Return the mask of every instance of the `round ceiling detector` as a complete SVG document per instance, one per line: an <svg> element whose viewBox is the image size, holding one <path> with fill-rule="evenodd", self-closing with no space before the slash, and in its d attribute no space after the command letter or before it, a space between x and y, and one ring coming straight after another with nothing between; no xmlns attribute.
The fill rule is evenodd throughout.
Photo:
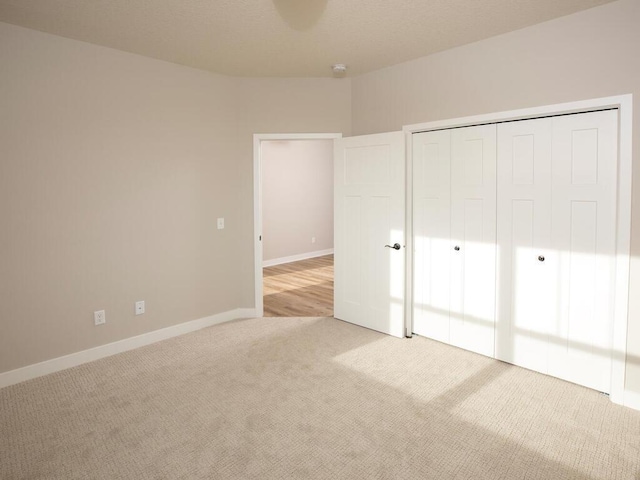
<svg viewBox="0 0 640 480"><path fill-rule="evenodd" d="M344 64L334 64L332 67L333 72L337 74L343 74L346 72L347 68L348 67Z"/></svg>

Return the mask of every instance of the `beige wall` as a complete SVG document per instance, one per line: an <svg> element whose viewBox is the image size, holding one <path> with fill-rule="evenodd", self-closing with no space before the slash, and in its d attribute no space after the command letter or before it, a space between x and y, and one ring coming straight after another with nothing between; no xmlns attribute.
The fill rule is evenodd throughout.
<svg viewBox="0 0 640 480"><path fill-rule="evenodd" d="M350 132L350 79L234 79L0 23L0 219L0 373L13 369L217 313L254 306L253 243L253 132ZM106 309L107 325L94 327L93 310ZM146 315L133 315L135 300L146 300ZM217 217L225 217L226 229L216 230Z"/></svg>
<svg viewBox="0 0 640 480"><path fill-rule="evenodd" d="M238 163L236 120L236 88L232 79L0 23L0 217L3 223L0 232L0 372L5 371L153 330L240 307L239 278L235 259L239 222L237 205ZM94 327L93 310L106 309L107 325ZM146 300L146 315L134 317L134 301ZM216 217L227 219L225 231L216 230Z"/></svg>
<svg viewBox="0 0 640 480"><path fill-rule="evenodd" d="M266 261L321 251L333 248L333 140L311 140L277 141L261 142L262 186L263 259Z"/></svg>
<svg viewBox="0 0 640 480"><path fill-rule="evenodd" d="M622 94L634 93L634 141L640 139L640 54L640 2L636 0L623 0L522 30L406 63L352 79L353 119L353 134L361 134L397 130L407 124ZM640 183L640 148L634 148L634 180L630 306L628 335L627 390L640 395L640 258L640 197L637 193Z"/></svg>
<svg viewBox="0 0 640 480"><path fill-rule="evenodd" d="M241 118L239 123L240 149L239 175L241 180L239 207L242 229L238 239L240 251L241 285L241 304L254 306L255 294L254 262L253 199L253 133L342 133L345 137L351 134L351 79L306 79L244 78L235 80L240 90L240 101L238 108Z"/></svg>

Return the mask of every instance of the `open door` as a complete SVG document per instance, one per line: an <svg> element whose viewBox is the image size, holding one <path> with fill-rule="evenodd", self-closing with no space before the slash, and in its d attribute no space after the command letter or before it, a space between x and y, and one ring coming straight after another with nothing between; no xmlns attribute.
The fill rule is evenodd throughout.
<svg viewBox="0 0 640 480"><path fill-rule="evenodd" d="M336 318L397 337L405 337L404 299L405 289L405 141L403 132L388 133L336 139L334 145L335 179L334 252L335 269L334 290L334 314Z"/></svg>

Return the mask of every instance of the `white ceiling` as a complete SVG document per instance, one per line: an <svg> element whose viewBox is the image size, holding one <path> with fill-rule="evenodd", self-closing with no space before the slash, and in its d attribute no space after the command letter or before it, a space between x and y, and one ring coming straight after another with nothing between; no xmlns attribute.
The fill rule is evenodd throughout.
<svg viewBox="0 0 640 480"><path fill-rule="evenodd" d="M0 0L0 21L193 67L236 76L331 77L331 64L346 63L349 67L348 75L352 76L507 32L606 3L613 0Z"/></svg>

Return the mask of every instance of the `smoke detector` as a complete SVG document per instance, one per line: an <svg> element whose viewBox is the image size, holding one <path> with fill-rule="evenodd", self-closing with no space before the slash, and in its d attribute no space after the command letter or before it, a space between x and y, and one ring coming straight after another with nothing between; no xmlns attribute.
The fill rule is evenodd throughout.
<svg viewBox="0 0 640 480"><path fill-rule="evenodd" d="M335 75L336 74L345 74L347 69L347 66L344 64L338 63L340 64L336 64L332 65L332 69Z"/></svg>

